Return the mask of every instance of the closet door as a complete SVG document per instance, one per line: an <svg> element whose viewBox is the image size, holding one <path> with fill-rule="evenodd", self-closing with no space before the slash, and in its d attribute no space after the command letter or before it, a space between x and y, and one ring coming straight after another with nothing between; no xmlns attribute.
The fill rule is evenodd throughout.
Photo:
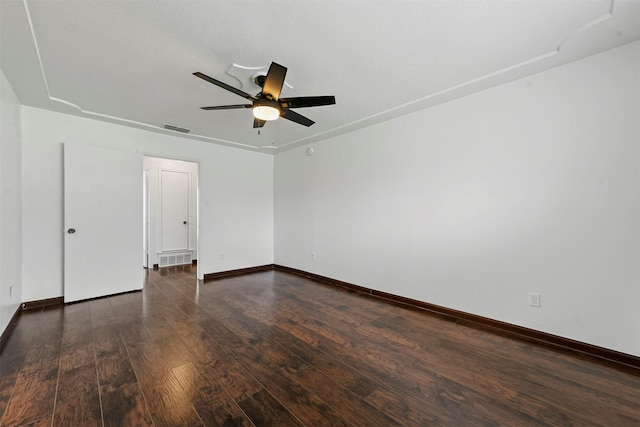
<svg viewBox="0 0 640 427"><path fill-rule="evenodd" d="M75 144L65 143L64 151L64 301L69 302L142 289L143 285L143 269L140 262L143 240L142 218L143 214L142 155L137 153Z"/></svg>

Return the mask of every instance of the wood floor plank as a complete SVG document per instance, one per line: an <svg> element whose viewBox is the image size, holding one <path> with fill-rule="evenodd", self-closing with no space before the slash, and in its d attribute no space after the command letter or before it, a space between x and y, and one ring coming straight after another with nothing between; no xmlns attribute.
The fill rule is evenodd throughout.
<svg viewBox="0 0 640 427"><path fill-rule="evenodd" d="M175 376L173 372L169 371L160 377L146 377L140 380L141 389L150 412L154 425L163 426L201 426L203 424L197 412L191 402L193 395L191 391Z"/></svg>
<svg viewBox="0 0 640 427"><path fill-rule="evenodd" d="M255 425L235 402L222 401L215 399L210 401L203 401L195 403L195 408L204 425L214 427L218 426L223 427L229 426L238 427L249 427Z"/></svg>
<svg viewBox="0 0 640 427"><path fill-rule="evenodd" d="M138 302L138 304L129 302L127 302L132 300L128 298L124 302L120 302L116 304L112 304L112 308L114 316L117 320L118 325L126 324L132 322L134 322L141 318L143 314L142 307ZM124 294L121 296L128 296L131 294Z"/></svg>
<svg viewBox="0 0 640 427"><path fill-rule="evenodd" d="M8 403L12 395L17 378L17 374L13 374L8 376L0 377L0 419L1 421L4 414Z"/></svg>
<svg viewBox="0 0 640 427"><path fill-rule="evenodd" d="M193 335L183 336L180 338L188 350L193 356L194 361L200 369L205 370L218 382L222 385L235 402L247 398L262 388L262 386L250 373L243 365L229 355L219 343L201 331Z"/></svg>
<svg viewBox="0 0 640 427"><path fill-rule="evenodd" d="M22 425L21 427L49 427L53 425L53 416L51 415L44 418L37 420L37 421Z"/></svg>
<svg viewBox="0 0 640 427"><path fill-rule="evenodd" d="M302 361L280 349L265 345L255 349L245 348L240 351L234 350L235 357L245 365L250 367L250 372L261 384L268 384L270 393L280 402L298 419L307 426L333 426L341 420L339 414L325 402L293 379L289 373L301 369Z"/></svg>
<svg viewBox="0 0 640 427"><path fill-rule="evenodd" d="M137 380L129 355L119 329L108 327L105 327L94 330L93 334L93 338L95 342L95 364L97 371L97 376L100 387L103 391L120 388L126 385L135 384Z"/></svg>
<svg viewBox="0 0 640 427"><path fill-rule="evenodd" d="M192 381L191 385L195 391L192 397L191 402L196 411L205 425L210 426L224 426L228 425L239 426L249 426L253 425L247 416L238 405L237 403L225 389L216 379L217 373L205 364L191 364L188 368L192 373L192 375L180 375L182 382L185 377Z"/></svg>
<svg viewBox="0 0 640 427"><path fill-rule="evenodd" d="M374 406L370 403L363 400L358 396L343 388L335 381L325 376L320 372L312 368L306 368L292 374L296 381L315 394L322 397L342 418L348 422L356 425L377 426L397 426L402 425L402 422L397 421Z"/></svg>
<svg viewBox="0 0 640 427"><path fill-rule="evenodd" d="M89 365L93 365L95 362L95 351L92 337L89 331L83 336L72 342L64 343L63 341L60 362L60 369L64 371L73 369Z"/></svg>
<svg viewBox="0 0 640 427"><path fill-rule="evenodd" d="M35 422L53 414L54 403L58 374L58 359L42 359L26 367L18 374L12 395L1 421L2 426L18 426Z"/></svg>
<svg viewBox="0 0 640 427"><path fill-rule="evenodd" d="M99 328L116 324L118 320L113 310L108 298L100 298L88 301L90 307L91 319L91 323L94 328Z"/></svg>
<svg viewBox="0 0 640 427"><path fill-rule="evenodd" d="M0 377L16 374L30 362L27 359L27 355L32 353L32 349L40 344L43 338L42 322L43 316L42 310L35 309L22 312L14 329L13 329L5 346L0 352ZM33 356L28 359L33 359Z"/></svg>
<svg viewBox="0 0 640 427"><path fill-rule="evenodd" d="M135 426L149 426L153 425L152 418L141 390L137 383L123 385L117 388L109 387L101 387L101 396L104 425L110 427Z"/></svg>
<svg viewBox="0 0 640 427"><path fill-rule="evenodd" d="M274 427L279 426L285 427L304 426L299 421L266 390L262 389L249 397L239 402L240 406L257 427L264 426Z"/></svg>
<svg viewBox="0 0 640 427"><path fill-rule="evenodd" d="M223 359L223 362L210 362L206 364L210 371L216 375L216 379L227 391L236 402L252 395L263 386L241 365L234 361L226 360Z"/></svg>
<svg viewBox="0 0 640 427"><path fill-rule="evenodd" d="M97 373L94 365L86 365L77 368L61 371L59 376L54 417L54 424L73 426L102 426L102 415L98 387L96 379Z"/></svg>

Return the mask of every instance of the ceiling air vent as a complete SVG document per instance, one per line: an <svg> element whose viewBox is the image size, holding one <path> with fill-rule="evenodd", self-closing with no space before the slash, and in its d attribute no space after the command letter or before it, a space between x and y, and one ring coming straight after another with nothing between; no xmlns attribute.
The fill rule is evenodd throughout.
<svg viewBox="0 0 640 427"><path fill-rule="evenodd" d="M183 133L189 133L190 131L190 129L181 128L173 125L165 124L163 127L166 129Z"/></svg>

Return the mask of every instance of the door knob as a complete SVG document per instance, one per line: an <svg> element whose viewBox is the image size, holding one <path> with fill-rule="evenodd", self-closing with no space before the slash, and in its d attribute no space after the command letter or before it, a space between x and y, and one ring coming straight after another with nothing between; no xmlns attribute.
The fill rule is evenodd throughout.
<svg viewBox="0 0 640 427"><path fill-rule="evenodd" d="M67 231L68 234L74 234L76 232L75 228L69 228Z"/></svg>
<svg viewBox="0 0 640 427"><path fill-rule="evenodd" d="M183 225L184 223L186 226L187 222L188 221L183 221Z"/></svg>

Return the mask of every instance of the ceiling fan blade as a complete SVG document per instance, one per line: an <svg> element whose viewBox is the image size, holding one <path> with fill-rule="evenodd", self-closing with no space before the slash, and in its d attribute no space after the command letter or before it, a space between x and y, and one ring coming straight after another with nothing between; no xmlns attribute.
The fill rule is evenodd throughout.
<svg viewBox="0 0 640 427"><path fill-rule="evenodd" d="M238 105L232 105L216 106L200 107L201 109L206 110L223 110L232 109L251 108L253 104L240 104Z"/></svg>
<svg viewBox="0 0 640 427"><path fill-rule="evenodd" d="M287 68L276 63L272 62L266 76L262 90L263 96L270 95L274 101L278 101L280 93L285 80L285 77L287 72Z"/></svg>
<svg viewBox="0 0 640 427"><path fill-rule="evenodd" d="M265 125L266 121L265 120L261 120L257 118L254 118L253 127L254 128L261 128Z"/></svg>
<svg viewBox="0 0 640 427"><path fill-rule="evenodd" d="M250 100L255 101L256 99L255 97L234 87L199 72L195 72L194 75L217 86Z"/></svg>
<svg viewBox="0 0 640 427"><path fill-rule="evenodd" d="M315 122L293 111L284 108L281 112L281 117L297 123L308 127L314 124Z"/></svg>
<svg viewBox="0 0 640 427"><path fill-rule="evenodd" d="M284 98L280 98L278 101L281 106L285 108L297 108L312 107L328 105L332 105L336 103L334 96L312 96L310 97L302 97Z"/></svg>

